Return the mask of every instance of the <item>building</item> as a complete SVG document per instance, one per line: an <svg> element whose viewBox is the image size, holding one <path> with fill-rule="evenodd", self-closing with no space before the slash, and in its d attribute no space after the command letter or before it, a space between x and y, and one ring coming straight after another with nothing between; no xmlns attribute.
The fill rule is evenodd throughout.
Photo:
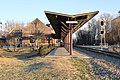
<svg viewBox="0 0 120 80"><path fill-rule="evenodd" d="M0 47L1 47L6 44L6 40L4 36L3 35L4 32L0 30Z"/></svg>
<svg viewBox="0 0 120 80"><path fill-rule="evenodd" d="M32 46L30 45L34 46L33 45L37 47L39 47L41 45L45 45L47 46L52 44L50 44L52 41L51 36L53 28L52 30L52 28L47 26L37 18L33 21L31 22L26 26L24 27L20 27L20 26L16 24L15 27L10 30L11 31L5 32L7 33L3 35L5 36L7 42L10 46L14 46L18 47L23 46ZM0 34L1 38L2 36L2 34ZM4 40L2 39L1 39L2 41Z"/></svg>
<svg viewBox="0 0 120 80"><path fill-rule="evenodd" d="M4 32L1 30L0 31L0 38L2 38Z"/></svg>
<svg viewBox="0 0 120 80"><path fill-rule="evenodd" d="M111 30L112 33L113 41L117 43L116 44L120 43L120 16L116 17L118 18L113 19L111 23L112 25L111 24L112 28L112 32Z"/></svg>
<svg viewBox="0 0 120 80"><path fill-rule="evenodd" d="M50 41L48 41L49 36L51 35L52 31L51 27L46 26L46 25L37 18L35 20L30 23L24 28L22 30L22 44L25 45L23 44L28 45L29 45L33 44L37 46L41 45L39 44L46 45L50 45Z"/></svg>

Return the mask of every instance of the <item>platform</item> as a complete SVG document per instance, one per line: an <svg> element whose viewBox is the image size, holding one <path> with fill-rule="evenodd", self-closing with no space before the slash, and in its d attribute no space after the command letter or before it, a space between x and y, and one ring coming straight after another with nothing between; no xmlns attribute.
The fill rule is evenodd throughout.
<svg viewBox="0 0 120 80"><path fill-rule="evenodd" d="M56 48L47 55L46 57L56 57L60 56L67 57L73 57L86 58L91 58L89 57L85 54L81 52L79 52L73 49L72 55L70 55L70 53L63 47L60 47Z"/></svg>
<svg viewBox="0 0 120 80"><path fill-rule="evenodd" d="M56 48L47 55L48 56L69 56L70 55L68 51L63 47L58 47L60 48Z"/></svg>

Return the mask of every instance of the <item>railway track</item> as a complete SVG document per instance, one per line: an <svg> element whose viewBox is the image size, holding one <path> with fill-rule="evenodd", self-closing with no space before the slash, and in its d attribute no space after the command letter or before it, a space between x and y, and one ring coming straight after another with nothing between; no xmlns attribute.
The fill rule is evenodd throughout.
<svg viewBox="0 0 120 80"><path fill-rule="evenodd" d="M120 58L120 53L112 52L109 51L96 49L88 47L79 46L75 46L75 47L85 50L96 53L102 54L113 57L118 58Z"/></svg>

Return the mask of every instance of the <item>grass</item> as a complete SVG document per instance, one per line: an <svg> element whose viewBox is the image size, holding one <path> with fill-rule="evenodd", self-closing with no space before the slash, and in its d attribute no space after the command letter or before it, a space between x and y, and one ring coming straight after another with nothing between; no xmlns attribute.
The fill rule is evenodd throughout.
<svg viewBox="0 0 120 80"><path fill-rule="evenodd" d="M79 79L77 80L87 79L92 79L90 80L94 79L90 76L94 76L89 73L90 69L91 69L86 61L87 60L83 60L74 58L63 57L59 57L53 58L55 57L45 58L36 57L30 60L25 61L23 60L19 60L16 58L0 58L0 79L3 80L33 80L63 80L63 79L65 80L69 79L70 80Z"/></svg>
<svg viewBox="0 0 120 80"><path fill-rule="evenodd" d="M31 48L17 48L16 47L15 52L28 53L32 51L32 50L29 49ZM0 53L14 53L14 49L12 48L9 49L9 50L5 48L0 48Z"/></svg>
<svg viewBox="0 0 120 80"><path fill-rule="evenodd" d="M25 57L24 57L21 59L20 59L13 57L12 58L0 57L0 80L101 80L92 72L95 70L93 66L91 64L92 59L84 59L73 57L48 57L42 58L38 56L36 57L32 57L29 59L28 59ZM115 69L114 67L111 69ZM25 58L26 60L22 59ZM101 65L103 65L102 63Z"/></svg>
<svg viewBox="0 0 120 80"><path fill-rule="evenodd" d="M41 47L43 48L39 49L39 52L40 56L44 56L48 54L53 48L54 50L54 47L48 47L50 48Z"/></svg>
<svg viewBox="0 0 120 80"><path fill-rule="evenodd" d="M22 80L20 79L25 80L32 80L36 79L41 80L52 80L68 78L67 76L69 72L67 71L70 71L66 69L70 69L66 67L66 68L63 67L69 64L68 60L66 65L66 63L63 64L63 62L62 58L54 59L56 58L45 58L45 59L38 57L37 57L31 60L24 61L20 60L18 60L15 58L0 58L0 75L1 73L0 79L3 80L9 79L10 80L20 80L18 79Z"/></svg>
<svg viewBox="0 0 120 80"><path fill-rule="evenodd" d="M0 53L23 53L23 54L26 53L37 52L39 50L32 50L29 48L17 48L16 47L15 52L14 52L14 48L8 48L10 49L4 48L0 48ZM53 49L55 47L51 47L47 48L43 48L43 52L40 54L45 55Z"/></svg>

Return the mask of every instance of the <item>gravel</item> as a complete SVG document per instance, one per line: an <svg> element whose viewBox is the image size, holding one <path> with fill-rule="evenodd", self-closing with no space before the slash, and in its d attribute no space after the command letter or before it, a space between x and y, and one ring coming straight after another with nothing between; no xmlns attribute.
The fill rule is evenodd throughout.
<svg viewBox="0 0 120 80"><path fill-rule="evenodd" d="M80 54L84 54L88 56L89 57L99 59L101 59L116 65L117 66L119 66L120 68L120 59L118 58L116 58L108 56L101 54L96 53L88 51L78 48L73 48L78 51L79 51Z"/></svg>
<svg viewBox="0 0 120 80"><path fill-rule="evenodd" d="M92 67L92 70L90 72L95 75L98 79L103 80L120 80L120 59L118 58L116 58L108 56L102 54L98 54L93 52L86 51L79 48L73 48L78 51L79 51L80 54L84 54L88 56L89 57L91 58L87 59L89 63L89 60Z"/></svg>
<svg viewBox="0 0 120 80"><path fill-rule="evenodd" d="M93 68L92 74L93 73L101 80L120 80L120 67L117 66L111 63L101 59L93 59L91 60L91 64Z"/></svg>

